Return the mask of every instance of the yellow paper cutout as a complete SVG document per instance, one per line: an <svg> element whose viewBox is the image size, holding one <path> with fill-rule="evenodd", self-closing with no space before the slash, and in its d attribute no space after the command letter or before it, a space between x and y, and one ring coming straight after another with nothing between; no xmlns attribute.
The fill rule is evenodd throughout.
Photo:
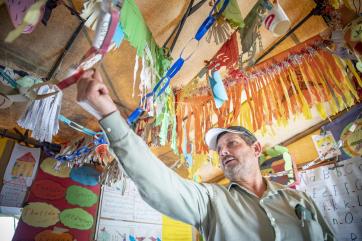
<svg viewBox="0 0 362 241"><path fill-rule="evenodd" d="M34 227L48 227L56 224L59 220L59 215L60 211L55 207L52 205L46 203L38 202L33 202L25 206L22 212L22 214L21 219L27 224Z"/></svg>
<svg viewBox="0 0 362 241"><path fill-rule="evenodd" d="M163 215L162 218L162 240L165 241L192 241L192 226L179 221L174 220L171 218Z"/></svg>
<svg viewBox="0 0 362 241"><path fill-rule="evenodd" d="M57 163L58 161L53 158L45 158L47 159L43 160L40 166L41 170L48 174L62 178L66 178L70 176L70 174L71 168L69 167L64 163L63 163L58 166Z"/></svg>

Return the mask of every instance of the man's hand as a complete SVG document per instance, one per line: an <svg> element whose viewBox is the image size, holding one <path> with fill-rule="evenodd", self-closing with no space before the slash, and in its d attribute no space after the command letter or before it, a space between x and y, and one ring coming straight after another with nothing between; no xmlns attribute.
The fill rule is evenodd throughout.
<svg viewBox="0 0 362 241"><path fill-rule="evenodd" d="M109 95L109 92L100 75L98 71L92 70L88 70L83 74L82 78L78 81L77 86L78 92L77 97L77 101L82 102L86 102L97 111L100 117L102 118L118 110L116 106Z"/></svg>

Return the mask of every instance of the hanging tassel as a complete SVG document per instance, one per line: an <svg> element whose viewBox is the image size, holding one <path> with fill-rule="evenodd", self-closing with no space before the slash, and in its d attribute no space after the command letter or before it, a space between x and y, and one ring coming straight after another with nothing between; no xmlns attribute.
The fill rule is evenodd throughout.
<svg viewBox="0 0 362 241"><path fill-rule="evenodd" d="M98 19L102 10L101 9L102 0L88 0L90 1L85 1L82 12L80 16L84 19L87 19L85 23L85 27L86 26L94 31L95 31L98 21Z"/></svg>
<svg viewBox="0 0 362 241"><path fill-rule="evenodd" d="M18 121L19 125L24 128L32 131L32 137L37 140L51 142L52 140L52 136L57 134L59 129L59 124L58 119L60 112L61 107L62 93L55 85L53 86L44 85L40 87L37 93L39 95L44 95L58 91L55 95L43 99L37 100L32 101L28 106L26 111Z"/></svg>
<svg viewBox="0 0 362 241"><path fill-rule="evenodd" d="M209 44L211 42L211 38L213 38L214 42L218 45L225 42L226 40L230 38L231 34L231 30L229 25L221 16L220 18L216 20L216 21L209 30L206 36L206 40Z"/></svg>

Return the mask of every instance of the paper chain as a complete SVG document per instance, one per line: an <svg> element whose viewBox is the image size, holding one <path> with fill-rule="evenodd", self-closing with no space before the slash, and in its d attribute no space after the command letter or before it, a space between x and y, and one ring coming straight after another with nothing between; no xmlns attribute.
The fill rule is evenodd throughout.
<svg viewBox="0 0 362 241"><path fill-rule="evenodd" d="M153 102L166 90L169 85L171 80L180 70L184 64L185 60L182 56L183 51L182 51L179 58L177 59L167 72L165 76L158 81L151 92L147 93L141 100L139 106L128 116L127 121L129 125L134 124L145 111L141 106L141 103L144 103L145 100L149 98L153 98ZM195 35L193 39L199 42L205 34L211 27L219 16L220 16L227 6L230 0L224 0L223 4L219 11L215 15L214 13L217 5L219 4L220 0L217 0L210 12L208 16L201 25ZM188 45L190 41L186 43L183 49ZM187 61L191 55L186 58ZM161 88L162 83L163 87Z"/></svg>

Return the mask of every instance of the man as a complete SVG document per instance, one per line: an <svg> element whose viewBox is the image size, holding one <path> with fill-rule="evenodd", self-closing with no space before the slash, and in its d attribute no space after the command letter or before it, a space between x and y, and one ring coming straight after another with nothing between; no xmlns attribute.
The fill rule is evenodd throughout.
<svg viewBox="0 0 362 241"><path fill-rule="evenodd" d="M334 240L333 234L313 202L305 193L290 189L267 180L262 177L258 164L258 158L261 152L261 146L253 134L241 127L233 127L226 129L211 129L206 135L206 142L210 148L217 151L220 157L220 163L226 177L230 179L231 183L228 188L215 184L199 184L189 180L182 179L154 156L142 139L137 136L129 127L118 111L108 94L108 91L99 74L88 71L78 83L78 101L87 101L102 117L100 124L107 135L110 145L129 177L135 182L141 195L146 202L157 210L169 216L194 226L203 234L206 240L230 241L285 240Z"/></svg>

